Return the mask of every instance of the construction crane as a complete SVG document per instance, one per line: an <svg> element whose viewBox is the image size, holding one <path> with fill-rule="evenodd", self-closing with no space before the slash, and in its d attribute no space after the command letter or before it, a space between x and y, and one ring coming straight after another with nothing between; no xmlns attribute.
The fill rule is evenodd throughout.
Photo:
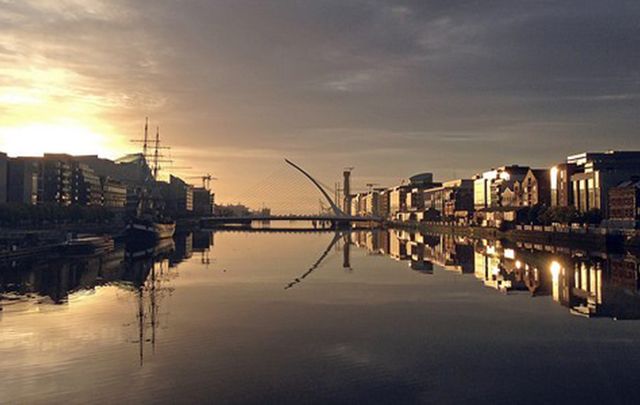
<svg viewBox="0 0 640 405"><path fill-rule="evenodd" d="M195 179L197 178L202 180L202 187L205 189L209 190L210 188L210 182L213 180L218 180L218 178L214 177L210 174L208 172L208 174L201 176L192 176L188 178L191 178Z"/></svg>

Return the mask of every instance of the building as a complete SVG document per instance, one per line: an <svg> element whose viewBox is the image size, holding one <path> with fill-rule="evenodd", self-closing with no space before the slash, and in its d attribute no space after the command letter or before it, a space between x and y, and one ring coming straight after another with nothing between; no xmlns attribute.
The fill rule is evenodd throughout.
<svg viewBox="0 0 640 405"><path fill-rule="evenodd" d="M466 218L474 209L474 181L470 179L458 179L445 182L439 187L432 188L424 191L425 210L436 210L442 218L453 219L457 214L463 214Z"/></svg>
<svg viewBox="0 0 640 405"><path fill-rule="evenodd" d="M143 154L139 153L135 154L129 154L114 161L106 159L100 158L96 155L75 156L74 160L85 164L92 168L97 175L102 178L109 178L122 184L126 187L127 203L127 210L132 211L136 211L145 195L150 195L154 180L152 171L149 166L147 161Z"/></svg>
<svg viewBox="0 0 640 405"><path fill-rule="evenodd" d="M608 196L609 190L622 182L640 174L640 152L628 151L610 151L605 153L598 152L594 153L588 152L567 157L567 164L576 164L578 172L571 176L571 185L573 192L575 208L582 213L594 209L599 209L606 217L608 213Z"/></svg>
<svg viewBox="0 0 640 405"><path fill-rule="evenodd" d="M192 213L194 209L193 190L194 190L193 186L185 182L181 179L171 174L169 183L163 182L158 182L161 196L164 200L166 211L171 214L177 216L187 215Z"/></svg>
<svg viewBox="0 0 640 405"><path fill-rule="evenodd" d="M411 191L411 187L407 185L400 185L390 189L388 194L389 196L389 216L394 219L398 213L402 212L406 212L407 193Z"/></svg>
<svg viewBox="0 0 640 405"><path fill-rule="evenodd" d="M72 204L75 204L85 206L103 206L103 197L102 184L99 176L86 164L75 161L71 161L72 173L72 184L71 188L72 200Z"/></svg>
<svg viewBox="0 0 640 405"><path fill-rule="evenodd" d="M122 183L108 177L101 177L100 180L102 195L102 204L105 208L113 210L124 210L127 205L127 187Z"/></svg>
<svg viewBox="0 0 640 405"><path fill-rule="evenodd" d="M209 190L205 188L201 187L197 187L193 189L193 212L198 215L203 216L209 216L214 214L215 200L215 194Z"/></svg>
<svg viewBox="0 0 640 405"><path fill-rule="evenodd" d="M5 153L0 152L0 203L4 203L8 202L8 167L9 159Z"/></svg>
<svg viewBox="0 0 640 405"><path fill-rule="evenodd" d="M551 168L550 173L550 205L563 207L574 206L574 201L573 188L571 184L571 178L578 170L576 163L562 163Z"/></svg>
<svg viewBox="0 0 640 405"><path fill-rule="evenodd" d="M518 202L513 197L518 187L517 182L521 182L529 171L529 167L514 165L509 166L504 166L481 173L474 176L474 208L476 211L482 209L509 206ZM503 196L504 191L507 191L507 195Z"/></svg>
<svg viewBox="0 0 640 405"><path fill-rule="evenodd" d="M530 169L522 181L518 183L517 202L514 206L523 206L550 205L551 200L550 175L550 171L545 169Z"/></svg>
<svg viewBox="0 0 640 405"><path fill-rule="evenodd" d="M73 171L71 163L71 156L62 154L45 154L41 161L41 175L42 191L39 195L39 202L46 203L54 203L64 206L69 206L72 202L72 183Z"/></svg>
<svg viewBox="0 0 640 405"><path fill-rule="evenodd" d="M610 189L608 197L609 215L609 224L627 228L637 228L640 221L640 177L636 177L630 180L625 181Z"/></svg>
<svg viewBox="0 0 640 405"><path fill-rule="evenodd" d="M40 171L40 165L35 159L21 158L10 158L8 164L7 182L8 184L8 202L33 205L38 204Z"/></svg>

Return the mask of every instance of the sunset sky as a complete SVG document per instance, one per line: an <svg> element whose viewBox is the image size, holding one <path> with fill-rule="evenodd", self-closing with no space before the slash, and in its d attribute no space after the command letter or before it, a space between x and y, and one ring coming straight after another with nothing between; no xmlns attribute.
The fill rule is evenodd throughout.
<svg viewBox="0 0 640 405"><path fill-rule="evenodd" d="M162 138L171 146L176 165L194 167L186 176L211 172L221 178L215 185L219 201L233 201L246 187L283 165L282 157L290 157L328 183L338 180L343 166L355 166L356 187L372 182L391 185L416 172L433 171L439 180L471 175L480 170L507 163L549 166L570 154L585 150L640 149L640 1L498 1L260 0L173 0L0 0L0 150L14 156L46 152L96 153L111 158L137 149L129 140L141 137L145 115L161 128Z"/></svg>

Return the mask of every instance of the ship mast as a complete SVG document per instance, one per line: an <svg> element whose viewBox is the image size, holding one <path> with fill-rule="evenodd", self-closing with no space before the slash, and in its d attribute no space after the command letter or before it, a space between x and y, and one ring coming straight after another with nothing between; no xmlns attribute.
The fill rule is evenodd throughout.
<svg viewBox="0 0 640 405"><path fill-rule="evenodd" d="M150 118L146 117L144 129L143 149L143 155L145 158L146 159L148 151L148 125L149 119Z"/></svg>
<svg viewBox="0 0 640 405"><path fill-rule="evenodd" d="M157 180L158 173L159 169L159 159L160 155L159 154L160 144L159 129L159 125L157 128L155 142L154 159L153 174L154 180L158 181Z"/></svg>

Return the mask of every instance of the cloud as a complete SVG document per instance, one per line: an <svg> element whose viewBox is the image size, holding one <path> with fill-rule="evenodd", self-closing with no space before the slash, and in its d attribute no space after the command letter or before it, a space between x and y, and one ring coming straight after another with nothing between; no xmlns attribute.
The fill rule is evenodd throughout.
<svg viewBox="0 0 640 405"><path fill-rule="evenodd" d="M636 117L640 106L640 54L638 48L640 5L634 1L604 2L597 0L579 2L502 0L489 2L453 0L384 1L380 0L275 1L219 0L4 1L0 0L0 97L4 120L25 116L26 107L17 107L11 100L26 103L44 98L59 102L58 114L77 114L76 107L85 104L84 113L111 124L122 137L137 137L146 114L162 126L165 140L198 159L204 173L212 167L228 172L250 160L257 172L264 171L278 155L300 156L325 179L339 176L339 167L357 165L358 172L400 177L437 167L436 176L471 175L472 171L504 162L550 164L581 148L640 148ZM45 71L41 81L19 71ZM220 182L221 196L238 186ZM65 72L63 82L56 81L54 72ZM208 151L209 163L200 159L201 151ZM234 182L245 183L248 179L230 175Z"/></svg>

